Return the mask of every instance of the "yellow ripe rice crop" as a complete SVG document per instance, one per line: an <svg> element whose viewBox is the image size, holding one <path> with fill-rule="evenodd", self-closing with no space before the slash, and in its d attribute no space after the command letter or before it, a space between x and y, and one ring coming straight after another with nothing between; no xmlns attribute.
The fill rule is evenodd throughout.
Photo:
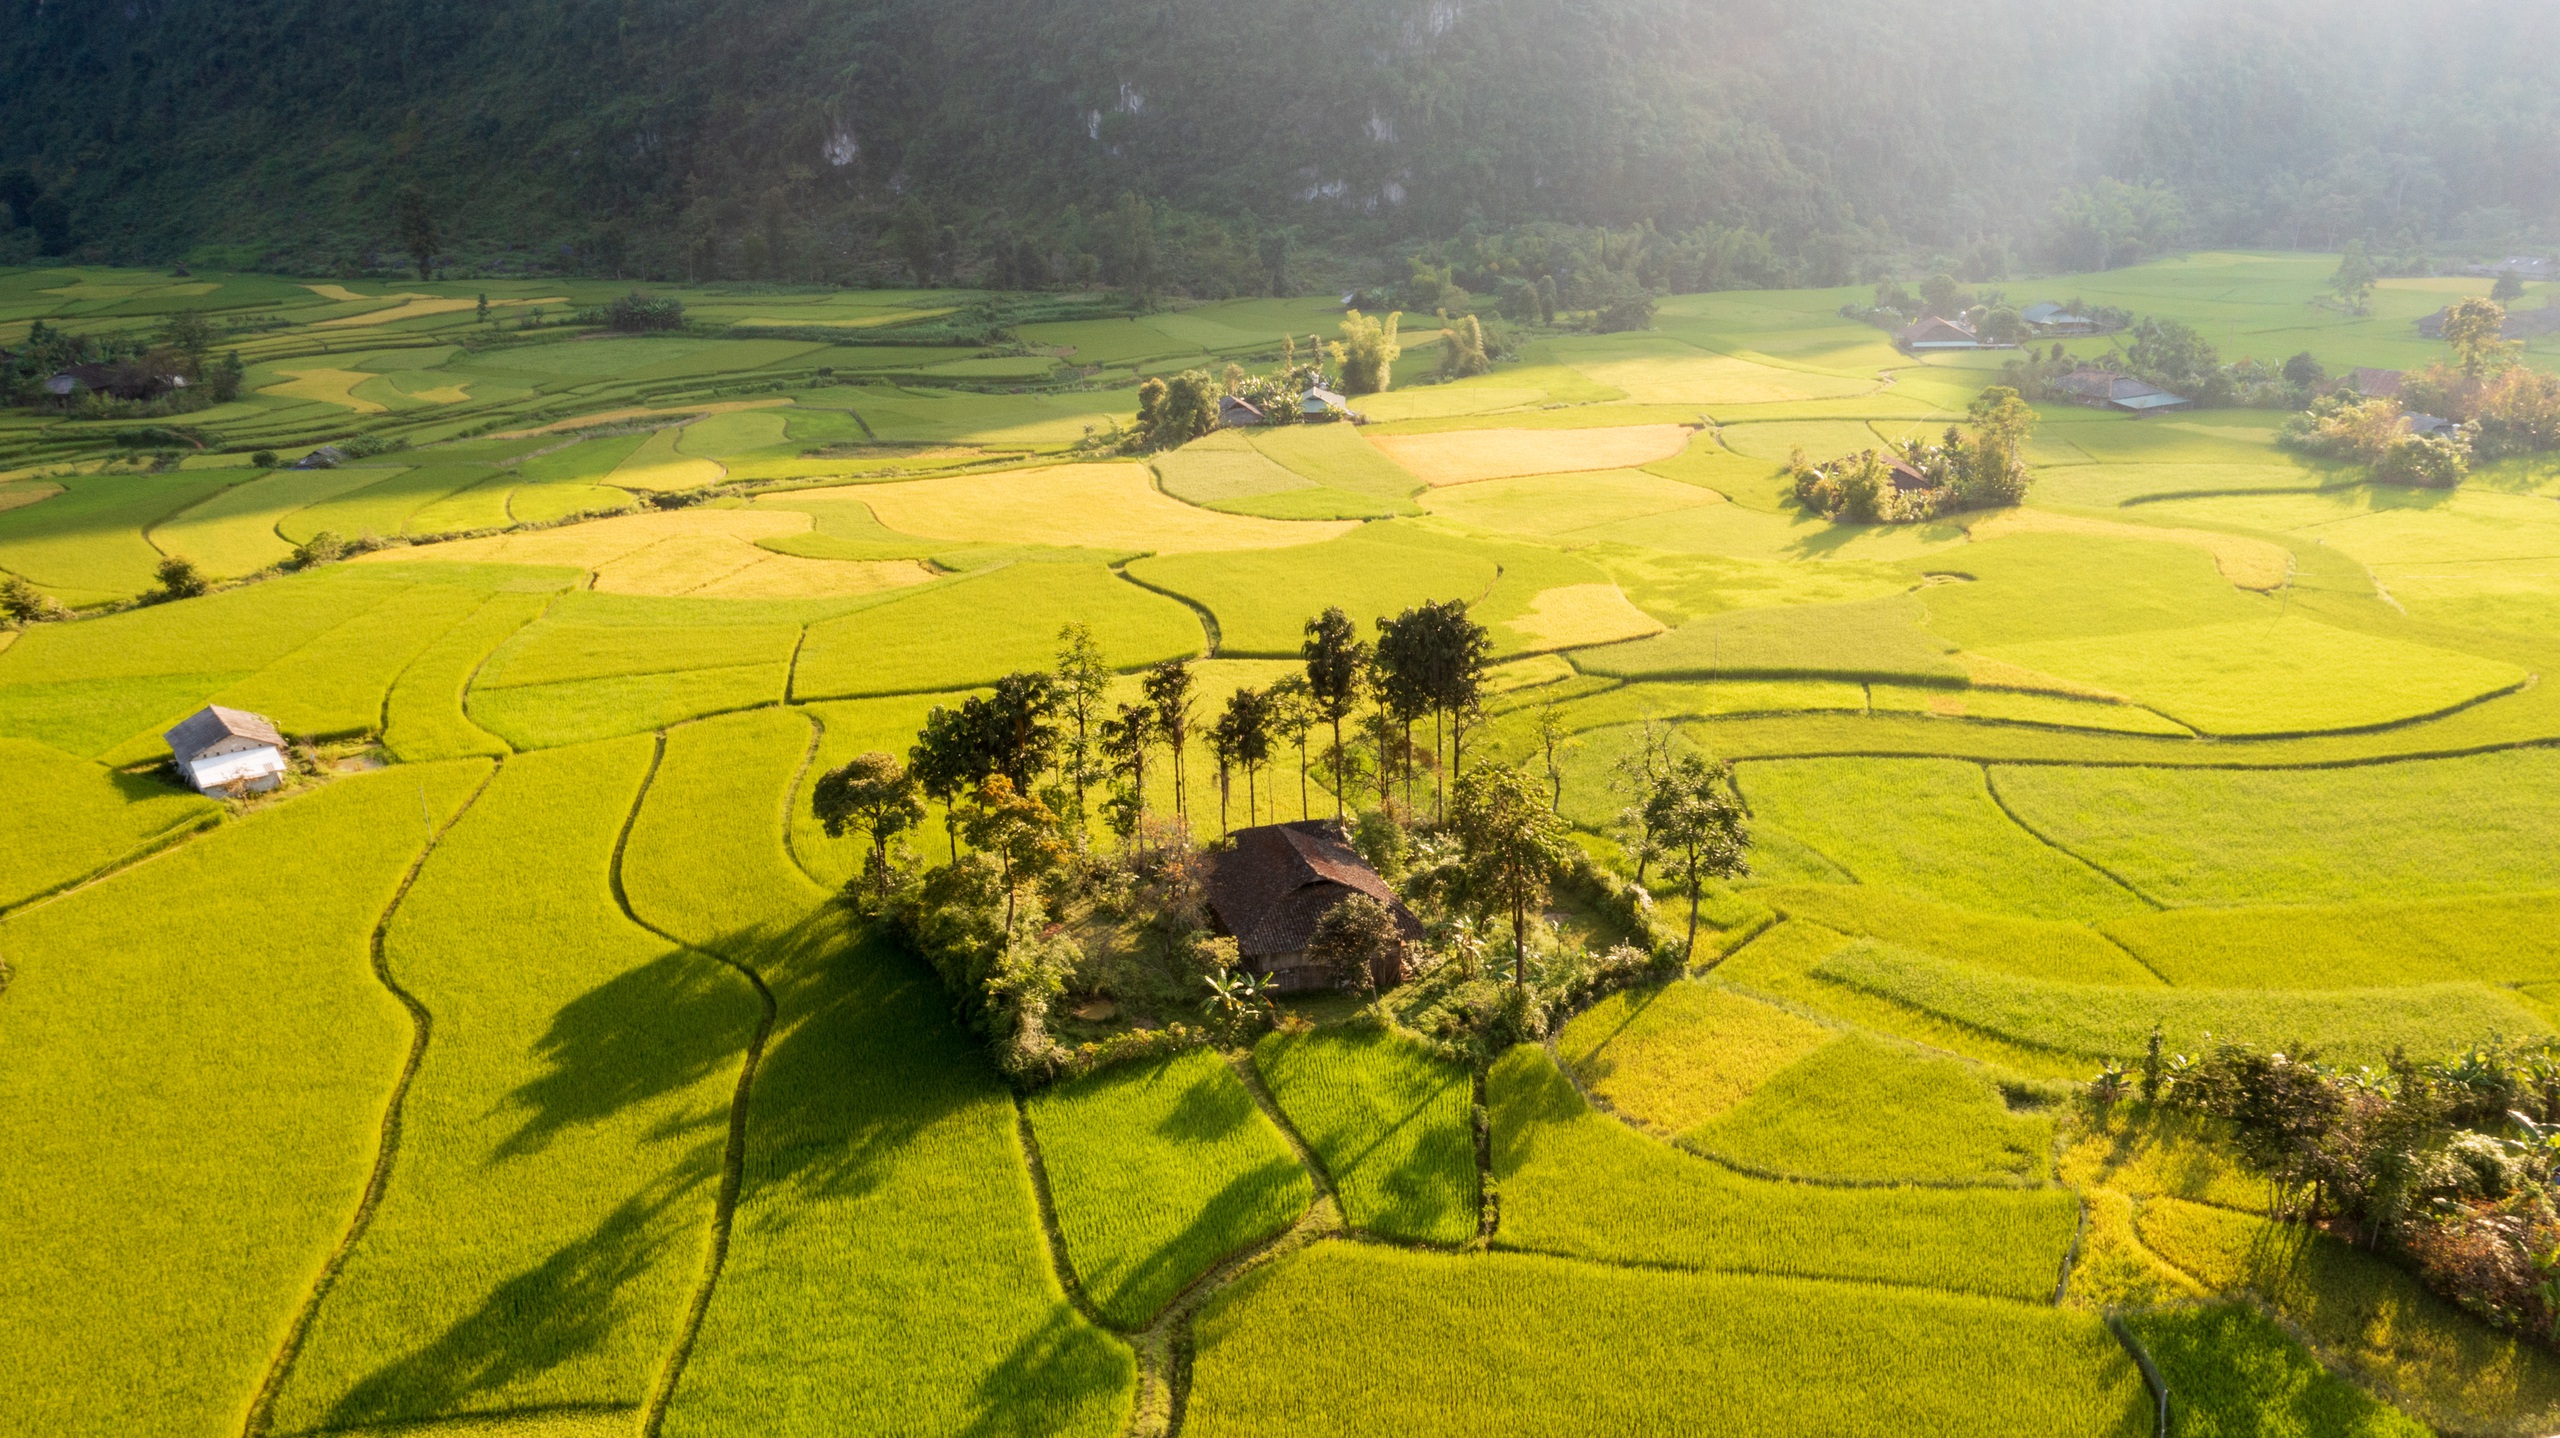
<svg viewBox="0 0 2560 1438"><path fill-rule="evenodd" d="M2014 508L1995 512L1967 527L1971 539L1985 542L2020 533L2068 533L2182 544L2210 553L2222 575L2238 588L2268 592L2282 587L2292 571L2291 553L2273 541L2195 528L2164 528L2088 518L2029 508Z"/></svg>
<svg viewBox="0 0 2560 1438"><path fill-rule="evenodd" d="M1335 538L1357 527L1355 523L1278 521L1204 511L1156 491L1145 465L1123 464L1068 466L898 482L864 487L861 498L887 527L904 533L946 539L1165 553L1275 548Z"/></svg>
<svg viewBox="0 0 2560 1438"><path fill-rule="evenodd" d="M1526 475L1632 468L1670 458L1687 446L1693 431L1676 423L1571 430L1485 429L1437 433L1369 436L1369 441L1418 478L1434 486Z"/></svg>
<svg viewBox="0 0 2560 1438"><path fill-rule="evenodd" d="M1532 599L1528 612L1507 621L1512 628L1530 637L1543 648L1564 649L1645 637L1663 631L1664 625L1635 607L1615 584L1599 583L1555 587L1541 591Z"/></svg>
<svg viewBox="0 0 2560 1438"><path fill-rule="evenodd" d="M388 408L377 402L359 397L352 392L355 387L377 377L365 372L325 367L280 370L291 378L288 382L264 387L257 392L284 398L307 400L337 405L361 414L383 414Z"/></svg>
<svg viewBox="0 0 2560 1438"><path fill-rule="evenodd" d="M623 489L663 491L691 489L718 483L727 476L725 468L715 462L683 455L676 449L683 431L671 428L656 432L602 482Z"/></svg>

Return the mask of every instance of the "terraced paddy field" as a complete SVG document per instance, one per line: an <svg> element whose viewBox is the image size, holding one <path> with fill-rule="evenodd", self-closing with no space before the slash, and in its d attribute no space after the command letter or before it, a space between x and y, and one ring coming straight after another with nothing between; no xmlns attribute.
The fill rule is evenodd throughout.
<svg viewBox="0 0 2560 1438"><path fill-rule="evenodd" d="M1339 313L1316 299L1131 311L1106 297L688 290L683 332L610 337L564 320L611 289L572 281L420 286L211 278L249 375L239 401L175 418L0 415L0 568L71 611L7 631L0 664L0 1141L0 1435L1618 1432L2096 1434L2177 1434L2545 1434L2560 1424L2560 1356L2335 1235L2268 1221L2266 1185L2207 1137L2100 1124L2081 1096L2102 1064L2238 1041L2359 1066L2560 1037L2560 486L2527 464L2421 494L2279 450L2267 412L2130 417L2041 406L2025 506L1914 526L1833 525L1794 506L1782 468L1953 423L1997 369L1900 354L1829 291L1670 296L1638 335L1537 330L1491 375L1360 398L1370 422L1223 432L1153 456L1102 452L1148 374L1270 362ZM1565 1004L1551 1030L1479 1046L1446 993L1508 946L1442 923L1394 993L1293 1000L1283 1028L1129 1047L1058 1083L1012 1085L936 970L843 899L869 847L812 808L819 777L1056 658L1068 625L1099 647L1096 722L1141 702L1149 666L1188 660L1195 690L1180 780L1160 735L1128 783L1164 832L1380 809L1377 759L1404 731L1348 714L1343 796L1320 718L1222 775L1208 736L1232 696L1298 676L1306 622L1336 605L1357 625L1452 601L1486 629L1465 763L1523 765L1600 870L1649 886L1655 910L1605 933L1585 891L1555 896L1529 966L1542 984L1621 937L1673 951L1651 979ZM2011 286L2187 321L2233 356L2406 368L2442 352L2412 324L2470 282L2385 283L2366 318L2311 306L2334 256L2208 254ZM1676 962L1686 895L1629 827L1629 770L1689 753L1730 761L1752 832L1748 871L1706 886L1692 962ZM298 751L284 791L240 800L181 789L160 735L209 702L269 715ZM1152 997L1112 970L1039 997L1063 1042L1105 1044L1147 1010L1199 1030L1207 986ZM112 329L76 296L168 278L72 269L14 277L0 345L40 314ZM1086 906L989 943L1012 956L1071 932L1142 947L1145 924ZM974 847L941 790L899 842L936 865ZM1384 787L1428 830L1445 774ZM1081 844L1120 856L1097 771ZM173 556L214 583L195 598L153 594Z"/></svg>

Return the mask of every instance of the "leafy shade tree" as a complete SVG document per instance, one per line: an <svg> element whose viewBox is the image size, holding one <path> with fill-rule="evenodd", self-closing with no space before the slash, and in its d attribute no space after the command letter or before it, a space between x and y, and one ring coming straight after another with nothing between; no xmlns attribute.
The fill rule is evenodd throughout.
<svg viewBox="0 0 2560 1438"><path fill-rule="evenodd" d="M2346 246L2339 266L2328 281L2328 287L2346 312L2358 315L2369 313L2370 301L2379 277L2361 240L2350 240Z"/></svg>
<svg viewBox="0 0 2560 1438"><path fill-rule="evenodd" d="M989 696L966 699L962 707L980 763L974 778L990 773L1004 775L1019 793L1031 794L1034 778L1047 767L1058 740L1053 721L1059 709L1058 683L1050 674L1034 671L1018 671L998 678Z"/></svg>
<svg viewBox="0 0 2560 1438"><path fill-rule="evenodd" d="M2464 376L2474 379L2512 362L2520 346L2501 338L2506 315L2503 306L2492 300L2470 296L2453 305L2444 317L2443 337L2453 350Z"/></svg>
<svg viewBox="0 0 2560 1438"><path fill-rule="evenodd" d="M910 195L901 204L893 217L888 234L889 245L919 286L930 286L938 269L940 232L932 211L918 196Z"/></svg>
<svg viewBox="0 0 2560 1438"><path fill-rule="evenodd" d="M1467 774L1457 783L1454 826L1460 844L1462 884L1465 892L1486 918L1502 912L1510 917L1515 948L1514 987L1525 988L1526 924L1531 911L1544 908L1553 871L1567 858L1565 826L1527 775L1507 766L1489 765Z"/></svg>
<svg viewBox="0 0 2560 1438"><path fill-rule="evenodd" d="M1099 722L1099 747L1109 775L1118 781L1113 798L1106 802L1106 820L1124 845L1137 833L1146 811L1145 795L1148 750L1157 726L1154 712L1149 706L1121 704L1114 716Z"/></svg>
<svg viewBox="0 0 2560 1438"><path fill-rule="evenodd" d="M1221 828L1227 827L1228 775L1231 768L1242 768L1246 780L1249 826L1258 820L1256 776L1260 767L1269 757L1271 734L1270 702L1262 692L1245 686L1233 691L1213 730L1213 745L1220 764Z"/></svg>
<svg viewBox="0 0 2560 1438"><path fill-rule="evenodd" d="M1076 621L1064 625L1059 634L1055 689L1057 707L1066 720L1061 766L1072 792L1072 812L1069 818L1076 848L1083 850L1089 818L1088 784L1103 774L1097 766L1098 727L1104 722L1102 708L1112 674L1087 623Z"/></svg>
<svg viewBox="0 0 2560 1438"><path fill-rule="evenodd" d="M216 404L230 403L238 398L245 378L245 367L238 350L226 351L222 359L205 368L205 381L209 398Z"/></svg>
<svg viewBox="0 0 2560 1438"><path fill-rule="evenodd" d="M1142 682L1142 693L1160 733L1165 737L1170 751L1177 817L1187 822L1187 803L1185 751L1192 721L1192 702L1195 679L1186 660L1174 657L1151 667Z"/></svg>
<svg viewBox="0 0 2560 1438"><path fill-rule="evenodd" d="M1481 323L1476 316L1469 314L1460 317L1442 331L1443 346L1439 372L1442 379L1450 380L1487 374L1492 368Z"/></svg>
<svg viewBox="0 0 2560 1438"><path fill-rule="evenodd" d="M1204 371L1189 369L1168 380L1152 377L1140 385L1136 428L1142 442L1151 449L1172 449L1209 433L1217 427L1218 383Z"/></svg>
<svg viewBox="0 0 2560 1438"><path fill-rule="evenodd" d="M2018 345L2028 338L2029 332L2021 314L2015 309L2005 305L1996 305L1984 313L1979 328L1982 336L1993 343L2007 345Z"/></svg>
<svg viewBox="0 0 2560 1438"><path fill-rule="evenodd" d="M1573 738L1564 718L1563 705L1550 695L1540 703L1536 712L1534 734L1544 770L1550 782L1550 804L1560 811L1564 772L1561 761L1564 751L1580 746L1580 741Z"/></svg>
<svg viewBox="0 0 2560 1438"><path fill-rule="evenodd" d="M897 836L924 820L924 811L915 782L904 765L886 753L870 751L821 776L813 788L813 809L830 839L857 827L869 836L871 847L864 874L876 890L888 886L890 845Z"/></svg>
<svg viewBox="0 0 2560 1438"><path fill-rule="evenodd" d="M1331 732L1337 819L1342 817L1347 795L1345 765L1347 760L1342 731L1343 721L1354 712L1360 701L1371 652L1344 611L1335 605L1306 622L1301 652L1308 692L1316 718L1329 726Z"/></svg>
<svg viewBox="0 0 2560 1438"><path fill-rule="evenodd" d="M205 363L215 336L215 329L202 312L190 309L172 314L164 324L160 335L161 345L183 358L186 373L192 381L205 373Z"/></svg>
<svg viewBox="0 0 2560 1438"><path fill-rule="evenodd" d="M1402 355L1398 337L1401 312L1388 313L1382 320L1351 309L1340 324L1341 340L1331 347L1331 357L1346 395L1361 395L1382 392L1390 388L1393 363Z"/></svg>
<svg viewBox="0 0 2560 1438"><path fill-rule="evenodd" d="M1014 932L1020 890L1054 868L1065 856L1065 847L1057 840L1057 816L1037 799L1019 793L1003 774L991 774L980 783L963 820L963 831L973 848L995 857L1006 896L1004 931L1009 941Z"/></svg>
<svg viewBox="0 0 2560 1438"><path fill-rule="evenodd" d="M1539 323L1550 326L1555 325L1559 302L1558 288L1552 274L1543 274L1536 283L1535 292Z"/></svg>
<svg viewBox="0 0 2560 1438"><path fill-rule="evenodd" d="M1366 894L1356 893L1334 905L1318 919L1307 951L1345 990L1364 994L1375 990L1377 970L1399 940L1394 920L1385 906Z"/></svg>
<svg viewBox="0 0 2560 1438"><path fill-rule="evenodd" d="M1301 796L1301 820L1311 817L1308 740L1318 719L1307 682L1302 675L1288 675L1275 682L1265 693L1269 727L1273 738L1287 740L1297 750ZM1280 808L1275 785L1275 822Z"/></svg>
<svg viewBox="0 0 2560 1438"><path fill-rule="evenodd" d="M420 281L431 280L433 262L442 249L442 239L434 208L422 188L413 182L401 186L394 196L394 225L398 244L412 256Z"/></svg>
<svg viewBox="0 0 2560 1438"><path fill-rule="evenodd" d="M2301 389L2312 390L2326 383L2328 376L2324 365L2311 352L2303 351L2286 360L2281 372L2287 383Z"/></svg>
<svg viewBox="0 0 2560 1438"><path fill-rule="evenodd" d="M150 596L154 601L170 601L200 596L209 591L210 582L191 561L181 556L171 555L161 560L155 568L156 588Z"/></svg>
<svg viewBox="0 0 2560 1438"><path fill-rule="evenodd" d="M1655 845L1686 891L1689 908L1683 958L1693 954L1702 885L1710 878L1721 879L1747 872L1748 831L1744 812L1732 784L1729 766L1713 764L1694 754L1680 756L1658 780L1645 801L1646 821Z"/></svg>
<svg viewBox="0 0 2560 1438"><path fill-rule="evenodd" d="M1637 744L1614 764L1613 789L1630 800L1619 816L1626 846L1636 862L1635 881L1640 887L1645 884L1647 867L1664 852L1647 799L1667 781L1674 768L1676 731L1661 719L1649 715L1641 721L1636 734Z"/></svg>
<svg viewBox="0 0 2560 1438"><path fill-rule="evenodd" d="M2523 279L2512 271L2505 271L2499 275L2493 285L2489 298L2502 305L2508 305L2524 297L2525 287Z"/></svg>
<svg viewBox="0 0 2560 1438"><path fill-rule="evenodd" d="M43 592L22 576L10 575L0 579L0 612L11 622L18 625L55 620L67 617L69 610L58 601Z"/></svg>
<svg viewBox="0 0 2560 1438"><path fill-rule="evenodd" d="M956 823L958 799L986 774L970 717L963 712L936 705L929 713L909 754L909 773L925 797L943 806L947 841L956 856L959 836Z"/></svg>
<svg viewBox="0 0 2560 1438"><path fill-rule="evenodd" d="M2163 184L2132 185L2106 177L2088 188L2066 192L2058 201L2051 220L2054 249L2073 268L2110 269L2168 250L2186 230L2188 216L2180 199Z"/></svg>
<svg viewBox="0 0 2560 1438"><path fill-rule="evenodd" d="M2024 500L2031 478L2022 452L2037 423L2036 413L2012 388L1991 385L1974 400L1967 411L1972 429L1961 437L1954 476L1959 506L1970 510L2014 505Z"/></svg>
<svg viewBox="0 0 2560 1438"><path fill-rule="evenodd" d="M1435 712L1436 696L1432 639L1417 610L1409 609L1395 618L1380 617L1376 622L1378 638L1371 655L1370 689L1379 709L1387 717L1400 739L1406 808L1413 806L1412 728L1419 719Z"/></svg>

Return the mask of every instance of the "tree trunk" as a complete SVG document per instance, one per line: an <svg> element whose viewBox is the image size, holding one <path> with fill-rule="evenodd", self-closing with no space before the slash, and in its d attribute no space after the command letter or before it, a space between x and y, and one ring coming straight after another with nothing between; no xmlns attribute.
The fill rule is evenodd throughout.
<svg viewBox="0 0 2560 1438"><path fill-rule="evenodd" d="M1331 722L1335 779L1334 790L1336 801L1336 817L1339 822L1345 817L1345 763L1347 756L1343 747L1340 716L1335 716Z"/></svg>
<svg viewBox="0 0 2560 1438"><path fill-rule="evenodd" d="M1693 869L1689 884L1689 906L1686 938L1684 944L1684 964L1693 957L1700 895L1700 885L1697 876Z"/></svg>
<svg viewBox="0 0 2560 1438"><path fill-rule="evenodd" d="M1301 822L1309 818L1309 758L1303 734L1298 745L1301 762L1300 767L1301 789Z"/></svg>
<svg viewBox="0 0 2560 1438"><path fill-rule="evenodd" d="M1434 709L1435 820L1445 822L1446 771L1441 764L1444 736L1444 709Z"/></svg>
<svg viewBox="0 0 2560 1438"><path fill-rule="evenodd" d="M1515 901L1514 908L1515 959L1515 989L1525 989L1525 905Z"/></svg>

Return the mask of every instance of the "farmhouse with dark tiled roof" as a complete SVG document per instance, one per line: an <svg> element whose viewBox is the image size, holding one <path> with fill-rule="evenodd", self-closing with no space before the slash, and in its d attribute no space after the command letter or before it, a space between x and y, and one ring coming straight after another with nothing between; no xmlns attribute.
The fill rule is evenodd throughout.
<svg viewBox="0 0 2560 1438"><path fill-rule="evenodd" d="M200 792L262 792L276 788L288 768L282 752L285 741L269 719L250 712L214 705L199 711L165 734L176 768Z"/></svg>
<svg viewBox="0 0 2560 1438"><path fill-rule="evenodd" d="M1377 873L1341 837L1331 821L1304 821L1238 829L1229 848L1210 854L1205 888L1216 930L1235 939L1243 968L1270 976L1284 992L1333 987L1334 976L1305 953L1323 915L1354 894L1364 894L1386 907L1403 941L1421 940L1424 928ZM1384 958L1375 977L1381 988L1403 981L1401 953Z"/></svg>

